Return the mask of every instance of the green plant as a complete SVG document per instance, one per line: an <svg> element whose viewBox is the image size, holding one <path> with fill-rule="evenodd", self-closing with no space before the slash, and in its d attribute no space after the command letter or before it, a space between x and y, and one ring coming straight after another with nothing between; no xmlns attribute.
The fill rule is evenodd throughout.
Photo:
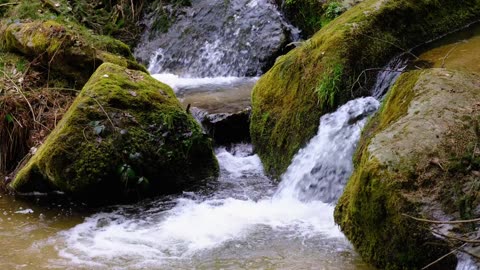
<svg viewBox="0 0 480 270"><path fill-rule="evenodd" d="M325 12L325 17L327 17L329 19L333 19L337 17L342 14L346 10L344 6L340 3L335 1L328 3Z"/></svg>
<svg viewBox="0 0 480 270"><path fill-rule="evenodd" d="M339 93L340 89L341 80L343 72L343 68L341 64L336 64L326 71L321 78L319 84L315 90L315 92L317 95L319 104L325 104L331 108L333 108L335 104L335 96Z"/></svg>
<svg viewBox="0 0 480 270"><path fill-rule="evenodd" d="M288 6L294 5L296 2L296 0L285 0L284 4Z"/></svg>
<svg viewBox="0 0 480 270"><path fill-rule="evenodd" d="M15 65L15 69L16 67L17 71L22 72L22 73L26 71L27 67L28 61L24 60L26 59L20 58L18 62Z"/></svg>

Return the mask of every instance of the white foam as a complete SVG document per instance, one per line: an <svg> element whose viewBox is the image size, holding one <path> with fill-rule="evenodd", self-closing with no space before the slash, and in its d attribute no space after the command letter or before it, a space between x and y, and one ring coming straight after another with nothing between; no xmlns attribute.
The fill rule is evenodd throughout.
<svg viewBox="0 0 480 270"><path fill-rule="evenodd" d="M245 155L245 152L240 152L235 155L227 151L226 148L221 148L216 151L217 160L218 159L220 164L222 164L222 168L233 178L241 178L242 176L246 176L254 174L263 174L263 167L260 158L256 155Z"/></svg>
<svg viewBox="0 0 480 270"><path fill-rule="evenodd" d="M282 177L282 182L276 194L277 197L292 197L303 201L320 200L325 202L334 203L342 193L345 185L353 170L353 166L352 157L361 134L361 130L366 122L367 116L371 114L377 110L379 103L375 98L369 97L352 100L342 106L333 113L322 116L320 120L320 124L317 135L311 139L307 146L300 150L294 158L286 173Z"/></svg>
<svg viewBox="0 0 480 270"><path fill-rule="evenodd" d="M198 202L188 199L182 199L178 201L178 205L167 213L165 219L152 222L134 219L130 220L120 216L105 214L98 214L88 219L65 234L67 247L60 252L61 256L79 264L104 264L117 263L123 260L136 265L148 260L154 260L160 266L164 261L179 258L188 258L197 252L218 247L229 241L246 238L260 225L267 226L276 231L284 231L305 237L321 234L327 237L343 237L333 221L333 206L318 202L302 203L297 200L281 199L283 200L270 199L258 201L240 200L230 198L223 200L210 200L203 202Z"/></svg>
<svg viewBox="0 0 480 270"><path fill-rule="evenodd" d="M239 145L230 149L220 148L216 150L221 170L218 188L212 196L201 196L193 194L175 200L173 208L165 209L164 204L143 208L139 206L124 208L108 213L100 213L86 219L85 222L61 234L65 246L60 247L60 256L77 265L133 268L158 267L164 266L173 260L188 260L200 253L222 248L235 241L244 241L250 243L260 241L267 241L280 235L295 239L326 238L345 239L333 219L334 205L323 202L316 197L306 200L296 192L298 186L310 185L315 177L325 177L314 172L316 167L327 168L331 162L324 158L332 156L332 162L341 164L340 169L333 170L332 174L338 174L337 178L329 177L315 181L330 181L341 177L342 181L331 183L338 190L350 172L351 154L360 134L360 130L365 121L362 117L372 112L378 107L378 102L372 98L365 98L349 102L334 113L322 117L318 135L298 154L282 179L282 185L276 196L272 196L273 188L263 173L262 165L258 156L251 154L252 148L248 145ZM311 176L305 178L305 173Z"/></svg>
<svg viewBox="0 0 480 270"><path fill-rule="evenodd" d="M35 212L31 209L23 209L25 210L21 210L14 212L17 214L31 214Z"/></svg>

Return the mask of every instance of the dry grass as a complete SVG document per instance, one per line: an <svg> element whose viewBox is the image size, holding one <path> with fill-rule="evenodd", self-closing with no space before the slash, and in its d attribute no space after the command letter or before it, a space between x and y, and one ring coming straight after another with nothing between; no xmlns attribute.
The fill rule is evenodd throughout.
<svg viewBox="0 0 480 270"><path fill-rule="evenodd" d="M19 70L18 66L8 63L4 63L3 67L0 71L0 177L5 178L7 181L0 181L5 183L9 180L7 176L16 170L31 150L41 144L49 133L54 129L56 125L75 98L77 91L72 89L48 87L48 72L43 72L31 62L26 62L26 65Z"/></svg>

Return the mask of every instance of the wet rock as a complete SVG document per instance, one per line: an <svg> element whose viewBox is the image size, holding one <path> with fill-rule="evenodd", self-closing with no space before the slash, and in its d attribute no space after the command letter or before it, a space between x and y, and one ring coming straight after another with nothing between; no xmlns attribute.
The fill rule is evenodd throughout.
<svg viewBox="0 0 480 270"><path fill-rule="evenodd" d="M363 258L383 269L420 269L451 251L449 243L444 239L432 233L432 230L448 235L478 230L471 224L453 226L425 223L414 220L404 215L433 220L451 220L468 219L479 215L478 210L480 199L478 188L473 188L480 178L474 174L480 167L480 156L476 152L480 139L480 134L477 129L480 118L480 76L471 73L442 69L409 71L402 75L387 95L382 107L375 117L370 120L362 134L356 156L354 157L355 169L336 207L335 220ZM455 269L457 259L452 255L433 265L435 269Z"/></svg>
<svg viewBox="0 0 480 270"><path fill-rule="evenodd" d="M13 190L19 193L38 191L47 192L58 190L69 196L82 201L101 204L135 200L147 196L172 193L192 188L218 175L218 165L212 149L211 139L206 136L196 121L181 106L170 87L152 78L148 74L112 64L106 62L97 69L61 121L10 185ZM132 95L133 90L137 95Z"/></svg>
<svg viewBox="0 0 480 270"><path fill-rule="evenodd" d="M250 142L250 136L249 129L251 108L246 109L235 113L229 113L207 114L200 118L200 122L201 122L205 130L213 139L216 144L221 145L229 145L235 143L246 142Z"/></svg>

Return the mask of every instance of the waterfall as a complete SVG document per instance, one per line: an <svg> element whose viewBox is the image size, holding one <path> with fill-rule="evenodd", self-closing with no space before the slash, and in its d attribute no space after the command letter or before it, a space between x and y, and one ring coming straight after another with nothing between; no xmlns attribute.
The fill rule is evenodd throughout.
<svg viewBox="0 0 480 270"><path fill-rule="evenodd" d="M291 165L283 176L281 185L276 189L265 175L259 157L252 154L250 145L238 145L231 149L219 148L216 152L221 168L219 184L211 194L186 193L182 196L134 206L123 206L111 212L100 213L87 218L85 222L62 234L62 242L67 244L60 248L60 255L65 259L83 266L105 268L121 265L130 269L153 268L190 268L202 261L229 255L246 256L251 248L272 250L272 239L276 240L274 250L289 255L291 245L311 245L322 243L322 247L315 247L318 259L327 254L325 250L352 250L333 220L334 202L339 195L352 171L352 155L367 117L378 108L378 101L371 97L353 100L342 106L335 112L321 117L318 134L296 155Z"/></svg>
<svg viewBox="0 0 480 270"><path fill-rule="evenodd" d="M151 74L168 73L179 75L183 77L215 77L234 76L238 77L253 76L258 76L272 65L276 57L283 53L286 45L298 38L299 30L287 23L275 4L268 0L197 0L192 2L192 6L182 8L165 33L155 30L156 11L148 15L145 23L147 27L139 45L135 50L136 58L147 64Z"/></svg>
<svg viewBox="0 0 480 270"><path fill-rule="evenodd" d="M374 97L367 97L351 101L339 108L336 112L325 115L320 119L320 126L317 134L293 159L292 163L282 177L282 181L275 197L293 197L303 201L321 200L328 203L332 203L336 201L342 193L344 187L353 170L352 157L367 117L378 109L379 103Z"/></svg>

